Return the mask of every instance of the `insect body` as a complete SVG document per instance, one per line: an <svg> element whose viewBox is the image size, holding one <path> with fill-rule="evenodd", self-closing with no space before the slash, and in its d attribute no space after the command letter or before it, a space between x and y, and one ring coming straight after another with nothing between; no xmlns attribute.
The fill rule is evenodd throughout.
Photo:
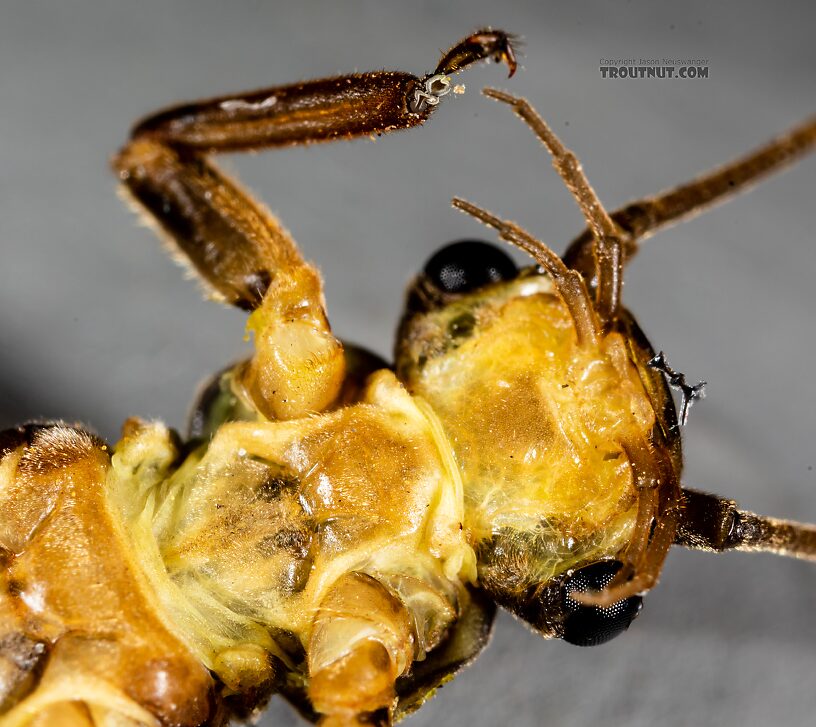
<svg viewBox="0 0 816 727"><path fill-rule="evenodd" d="M673 542L705 550L760 549L801 557L816 558L816 529L738 511L732 502L681 488L681 437L664 364L621 303L622 268L642 237L805 154L816 144L816 123L812 120L747 157L686 186L607 215L572 155L525 101L491 89L486 95L510 106L542 140L588 221L563 260L525 230L461 199L453 203L534 257L536 265L522 271L498 248L470 240L447 247L430 260L410 288L392 369L373 355L335 339L326 319L320 276L303 258L282 225L209 162L210 153L350 138L420 125L451 89L449 75L478 60L493 58L516 70L511 36L485 29L458 43L425 78L384 71L311 82L172 108L142 121L113 163L125 189L218 298L248 310L255 355L214 377L197 400L187 441L160 424L128 419L114 448L79 429L60 424L23 426L0 434L0 725L200 725L250 716L275 692L284 695L307 717L326 725L388 724L415 709L485 646L497 603L545 635L584 645L600 644L629 627Z"/></svg>

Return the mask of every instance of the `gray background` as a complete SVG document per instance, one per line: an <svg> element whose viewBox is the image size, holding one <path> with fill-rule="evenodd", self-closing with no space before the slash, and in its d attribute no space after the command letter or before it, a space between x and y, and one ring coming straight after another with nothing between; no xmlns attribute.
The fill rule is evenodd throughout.
<svg viewBox="0 0 816 727"><path fill-rule="evenodd" d="M730 2L416 3L129 2L1 2L0 15L0 427L40 417L78 419L112 439L126 415L160 418L179 428L198 380L242 351L243 314L205 302L116 198L107 163L135 118L169 102L357 69L396 68L422 73L435 65L439 51L473 28L490 23L523 34L527 43L524 67L509 83L495 67L483 67L462 77L469 93L446 104L427 127L380 140L231 158L224 161L277 212L325 274L330 315L338 334L388 355L405 282L437 246L480 229L447 206L450 195L461 193L525 224L560 250L581 227L580 215L529 133L503 109L479 97L478 87L495 83L530 97L579 156L609 207L682 181L757 144L814 111L816 59L813 3ZM625 299L655 343L689 376L709 380L709 399L694 408L687 434L686 482L725 494L760 512L816 521L814 330L816 251L815 159L732 203L653 239L628 272ZM816 712L816 569L764 555L711 556L673 551L642 616L627 636L593 651L540 641L506 616L499 619L495 640L483 658L408 723L414 725L700 725L810 725ZM711 61L708 80L602 80L599 58L629 56L705 56ZM286 706L276 704L264 724L296 724Z"/></svg>

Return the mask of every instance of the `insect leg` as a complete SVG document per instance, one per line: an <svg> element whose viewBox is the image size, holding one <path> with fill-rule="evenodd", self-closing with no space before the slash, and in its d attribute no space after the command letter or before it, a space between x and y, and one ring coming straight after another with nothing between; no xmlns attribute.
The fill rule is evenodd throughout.
<svg viewBox="0 0 816 727"><path fill-rule="evenodd" d="M442 68L421 78L402 72L375 72L337 77L191 103L162 111L140 122L113 164L125 189L150 216L217 298L254 312L247 325L255 334L256 354L237 378L247 397L268 418L293 418L324 409L337 398L344 378L343 345L332 335L326 316L321 280L316 270L303 260L294 242L277 220L205 157L210 153L307 144L384 133L422 124L452 87L446 74L490 57L505 61L512 72L515 63L510 36L500 31L485 31L458 43L441 62Z"/></svg>
<svg viewBox="0 0 816 727"><path fill-rule="evenodd" d="M481 31L459 42L444 56L437 70L420 79L410 73L381 71L330 78L189 103L163 110L139 122L132 131L131 141L113 163L123 184L171 237L198 272L226 301L250 310L258 306L271 279L292 264L303 265L295 244L277 220L204 158L205 154L309 144L385 133L422 124L450 89L448 75L486 58L504 59L511 71L515 68L511 37L502 31Z"/></svg>
<svg viewBox="0 0 816 727"><path fill-rule="evenodd" d="M567 307L574 322L579 344L597 344L600 333L599 324L583 279L578 273L567 268L560 258L545 244L535 238L517 224L498 218L480 207L460 198L453 198L452 205L499 232L502 239L526 251L544 268L551 278L558 293Z"/></svg>
<svg viewBox="0 0 816 727"><path fill-rule="evenodd" d="M138 137L127 145L113 162L128 193L152 216L180 256L189 263L217 298L254 312L246 326L255 333L255 354L236 379L248 398L267 418L290 418L327 407L336 397L344 376L343 346L332 334L324 309L322 282L316 270L303 260L294 242L277 220L201 155L180 150L155 139Z"/></svg>
<svg viewBox="0 0 816 727"><path fill-rule="evenodd" d="M735 195L748 190L766 177L783 170L814 150L816 146L816 116L811 118L743 157L709 172L689 182L653 196L632 202L613 212L611 218L621 231L622 253L625 262L637 252L640 243L659 230L696 215L717 204L723 203ZM590 278L593 268L593 231L591 225L569 245L564 257L566 263Z"/></svg>
<svg viewBox="0 0 816 727"><path fill-rule="evenodd" d="M621 304L622 262L620 231L604 208L585 175L579 161L573 152L566 148L553 131L526 100L495 89L487 88L482 92L488 97L507 104L531 129L552 155L554 167L575 199L588 224L593 239L595 262L594 270L597 280L595 307L604 327L615 319Z"/></svg>
<svg viewBox="0 0 816 727"><path fill-rule="evenodd" d="M484 58L491 57L497 62L504 62L508 66L510 78L514 75L517 68L516 51L520 42L517 36L501 31L495 31L488 28L477 31L458 43L443 55L436 69L436 73L448 74L457 72L476 61Z"/></svg>
<svg viewBox="0 0 816 727"><path fill-rule="evenodd" d="M364 723L391 724L390 712L396 700L395 681L411 664L414 658L414 638L411 628L411 619L405 606L373 577L360 573L348 573L337 581L323 600L317 613L308 647L309 678L309 697L314 707L323 717L320 723L324 727L343 727Z"/></svg>
<svg viewBox="0 0 816 727"><path fill-rule="evenodd" d="M460 41L444 55L436 69L420 78L405 72L377 71L317 80L184 104L161 111L139 122L133 130L132 138L149 137L161 139L166 144L206 153L288 146L379 134L420 125L431 115L440 98L451 91L448 76L483 60L492 59L506 63L512 75L516 67L513 36L502 31L482 30Z"/></svg>
<svg viewBox="0 0 816 727"><path fill-rule="evenodd" d="M273 215L201 155L186 153L152 138L136 138L125 147L113 162L126 191L150 214L176 253L194 269L213 297L246 310L253 310L260 305L273 278L306 266L293 239ZM315 290L309 297L320 294Z"/></svg>

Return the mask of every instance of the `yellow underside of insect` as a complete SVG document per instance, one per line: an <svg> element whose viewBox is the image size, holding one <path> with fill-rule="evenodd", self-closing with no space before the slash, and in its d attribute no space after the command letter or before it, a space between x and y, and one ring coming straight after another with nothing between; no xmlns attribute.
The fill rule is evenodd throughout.
<svg viewBox="0 0 816 727"><path fill-rule="evenodd" d="M637 493L624 443L647 438L655 416L621 336L611 332L596 347L578 346L570 317L543 275L528 276L481 292L426 316L409 333L401 361L424 357L421 366L404 366L410 394L389 370L373 373L356 403L301 419L270 422L259 416L220 425L212 439L183 457L176 440L163 425L129 420L110 460L105 448L73 430L45 431L54 441L23 448L2 460L0 498L11 513L2 541L15 556L4 592L22 623L6 624L10 630L50 644L55 655L79 630L84 654L100 649L100 677L75 683L66 676L67 663L54 656L39 687L3 719L3 725L23 725L47 703L63 703L67 691L99 711L145 721L145 709L174 718L168 695L134 693L132 667L169 655L165 679L179 681L169 693L196 704L185 683L204 689L206 674L188 679L200 663L216 674L230 695L269 687L300 690L321 713L333 713L335 701L363 713L392 701L394 680L441 644L469 604L467 583L520 591L583 563L614 556L628 544L637 514ZM97 589L97 577L107 585L106 610L84 611L82 594ZM346 675L362 671L373 679L364 691L370 701L354 703L356 685ZM65 560L53 557L59 548L70 554L72 578L65 579ZM78 545L72 522L95 531ZM56 583L70 584L70 594L49 590ZM123 573L111 572L110 563L122 563Z"/></svg>
<svg viewBox="0 0 816 727"><path fill-rule="evenodd" d="M142 553L157 590L204 662L212 669L221 649L243 640L275 649L268 636L270 628L292 633L304 644L309 644L317 610L335 583L348 572L366 573L381 580L415 577L417 587L441 587L453 596L458 582L476 579L475 556L462 535L462 483L441 450L428 421L390 372L377 373L359 404L320 416L284 422L239 422L223 425L215 436L175 472L164 472L153 462L171 460L172 444L163 426L146 427L123 441L113 459L113 494L126 514L131 536ZM241 603L241 613L229 611L231 603Z"/></svg>
<svg viewBox="0 0 816 727"><path fill-rule="evenodd" d="M373 374L356 404L302 419L272 422L262 419L223 424L212 439L182 459L175 440L163 425L130 420L111 458L87 441L76 452L57 442L86 469L46 479L54 495L4 537L18 554L11 571L27 625L16 630L56 643L80 627L85 649L110 641L106 623L128 624L137 652L163 640L216 673L227 689L239 693L280 679L281 672L322 711L343 695L338 682L346 668L360 670L359 659L370 659L385 691L415 661L438 646L467 603L466 583L501 579L504 589L541 583L577 564L614 555L627 544L638 510L630 463L619 442L647 437L655 417L620 335L610 334L595 348L579 347L569 315L544 276L523 276L425 316L408 338L408 353L425 356L422 367L406 368L410 395L389 370ZM65 568L50 552L70 543L59 521L72 501L84 503L84 525L99 530L94 542L110 542L102 560L130 562L126 575L105 574L115 615L83 612L77 598L54 597L42 586L66 581L41 569ZM105 712L145 717L131 687L132 672L107 667L105 680L70 685L83 701ZM37 461L18 471L14 457L5 457L0 491L11 509L31 500ZM65 679L47 679L3 721L8 725L26 724L31 710L64 698ZM99 554L87 548L74 552L74 594L91 589ZM126 613L133 599L150 618Z"/></svg>

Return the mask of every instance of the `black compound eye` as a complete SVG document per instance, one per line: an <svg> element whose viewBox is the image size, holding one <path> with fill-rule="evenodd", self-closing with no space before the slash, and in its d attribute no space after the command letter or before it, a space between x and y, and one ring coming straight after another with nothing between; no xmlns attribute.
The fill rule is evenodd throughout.
<svg viewBox="0 0 816 727"><path fill-rule="evenodd" d="M446 246L433 255L425 265L424 273L440 291L447 293L467 293L488 284L514 279L519 271L512 259L500 248L491 244L474 240L462 240Z"/></svg>
<svg viewBox="0 0 816 727"><path fill-rule="evenodd" d="M570 594L601 590L610 583L615 574L623 565L617 560L605 560L584 567L574 572L564 583L564 605L567 615L564 624L564 640L577 646L595 646L607 642L625 631L640 612L643 600L641 596L633 596L604 608L583 605L572 598Z"/></svg>

